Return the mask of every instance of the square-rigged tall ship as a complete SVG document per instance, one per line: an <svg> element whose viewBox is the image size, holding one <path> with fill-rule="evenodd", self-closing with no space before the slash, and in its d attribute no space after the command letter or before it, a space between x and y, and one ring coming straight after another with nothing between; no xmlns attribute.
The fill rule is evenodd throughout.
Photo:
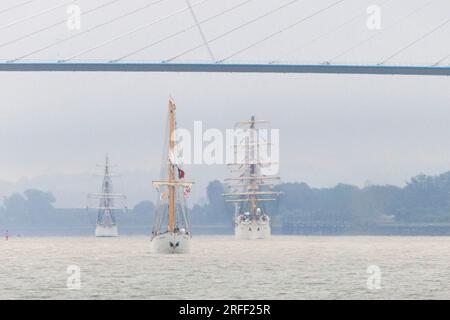
<svg viewBox="0 0 450 320"><path fill-rule="evenodd" d="M126 195L122 194L113 193L113 188L112 179L113 175L110 170L109 157L107 153L105 162L102 186L101 192L88 194L88 199L96 199L99 201L99 205L96 209L98 210L96 222L95 237L118 237L118 226L116 214L116 211L121 210L127 210L126 206L122 207L117 207L116 202L120 200L125 201L127 199Z"/></svg>
<svg viewBox="0 0 450 320"><path fill-rule="evenodd" d="M163 158L160 176L160 180L152 182L158 193L156 212L151 241L152 245L152 251L155 253L188 253L190 249L191 234L188 216L187 199L193 183L185 180L185 172L182 168L182 155L176 143L176 105L170 98L168 108L168 120L165 140L163 151Z"/></svg>
<svg viewBox="0 0 450 320"><path fill-rule="evenodd" d="M227 202L235 203L235 235L236 239L244 239L248 240L259 239L267 239L271 237L270 216L265 204L269 202L275 201L280 192L273 191L273 183L269 182L281 179L276 176L268 174L264 174L265 171L272 172L266 168L275 165L274 161L268 160L267 155L268 148L275 143L269 140L266 133L270 130L270 122L263 120L256 120L253 115L250 120L238 122L235 126L235 132L237 136L237 142L234 146L235 157L234 162L227 164L234 175L226 180L230 188L229 192L224 194Z"/></svg>

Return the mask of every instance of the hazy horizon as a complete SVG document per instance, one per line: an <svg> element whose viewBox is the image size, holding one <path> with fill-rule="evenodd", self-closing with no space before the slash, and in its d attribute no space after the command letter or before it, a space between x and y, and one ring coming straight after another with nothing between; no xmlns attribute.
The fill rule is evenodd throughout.
<svg viewBox="0 0 450 320"><path fill-rule="evenodd" d="M191 129L195 120L202 120L205 128L227 129L233 127L234 123L254 115L271 121L274 128L280 129L280 175L283 181L303 181L314 187L329 187L341 182L361 186L367 183L400 185L420 172L432 175L450 170L450 147L448 123L450 94L448 77L415 76L242 74L116 73L0 73L0 83L3 95L0 116L0 181L10 181L17 185L21 178L38 181L47 176L83 174L87 181L79 189L91 186L85 193L94 191L99 182L88 176L96 171L95 165L103 161L105 153L109 152L120 173L133 172L146 172L146 177L126 183L142 189L133 199L152 193L151 181L158 176L168 97L172 95L177 104L179 126ZM366 28L367 7L374 4L381 6L383 31L371 41L335 61L339 63L368 63L385 58L445 20L450 2L436 1L427 6L428 0L396 1L348 0L335 8L281 35L236 57L233 61L267 61L286 54L359 14L359 18L341 30L288 57L285 61L312 61L320 64L377 32ZM184 7L185 1L164 1L154 7L30 57L29 61L63 58ZM322 0L313 3L302 1L211 45L216 58L223 57L335 1ZM0 49L0 60L7 60L83 31L148 3L144 0L137 0L132 3L119 2L83 18L81 31L69 31L65 24ZM84 56L79 60L111 59L193 24L192 17L186 13ZM448 25L395 58L389 64L429 64L450 52L450 45L446 38L450 25ZM265 0L246 4L239 9L203 26L206 37L210 39L275 7L273 2ZM134 56L130 60L160 61L197 44L201 40L195 28L181 36ZM61 8L44 16L0 30L1 42L11 40L66 17L66 8ZM192 166L187 168L188 176L199 183L192 190L193 199L201 199L208 181L224 178L227 173L225 166ZM220 2L211 0L195 7L199 20L204 19L243 1ZM55 0L45 0L27 7L25 11L3 13L4 24L62 2ZM200 48L178 61L200 60L208 61L208 51ZM85 11L104 2L79 0L80 7ZM59 195L62 190L50 190ZM9 0L3 5L14 3Z"/></svg>

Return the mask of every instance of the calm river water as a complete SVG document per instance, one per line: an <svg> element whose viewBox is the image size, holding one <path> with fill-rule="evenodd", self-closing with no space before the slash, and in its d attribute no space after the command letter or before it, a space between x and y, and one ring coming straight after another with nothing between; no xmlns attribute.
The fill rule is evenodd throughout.
<svg viewBox="0 0 450 320"><path fill-rule="evenodd" d="M233 299L389 299L393 298L406 299L450 299L450 237L320 237L274 236L269 241L236 241L232 236L197 236L193 238L191 255L153 255L150 251L150 241L148 237L121 237L114 239L97 239L93 237L60 237L14 238L0 241L0 299Z"/></svg>

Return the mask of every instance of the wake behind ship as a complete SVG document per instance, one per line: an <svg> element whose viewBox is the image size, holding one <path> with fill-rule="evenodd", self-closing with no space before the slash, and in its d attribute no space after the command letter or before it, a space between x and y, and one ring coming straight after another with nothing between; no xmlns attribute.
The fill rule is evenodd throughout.
<svg viewBox="0 0 450 320"><path fill-rule="evenodd" d="M191 236L186 199L190 192L193 182L185 181L185 173L181 166L181 161L177 156L179 153L175 141L176 119L175 115L176 111L176 104L171 100L169 100L168 113L168 123L163 153L163 161L161 169L160 180L152 182L158 193L157 205L154 224L151 241L153 253L186 253L190 252L190 248Z"/></svg>
<svg viewBox="0 0 450 320"><path fill-rule="evenodd" d="M223 195L226 197L226 202L234 203L235 207L235 235L236 239L248 240L261 239L269 239L271 235L270 216L266 204L270 202L275 201L280 192L272 191L273 185L270 181L278 180L280 178L272 175L264 175L262 172L265 167L273 165L273 162L266 159L267 155L263 150L273 144L260 132L269 130L270 122L262 120L255 120L254 115L250 120L237 123L235 127L235 132L240 132L237 143L234 146L235 158L235 162L228 164L233 175L231 178L226 179L231 190Z"/></svg>

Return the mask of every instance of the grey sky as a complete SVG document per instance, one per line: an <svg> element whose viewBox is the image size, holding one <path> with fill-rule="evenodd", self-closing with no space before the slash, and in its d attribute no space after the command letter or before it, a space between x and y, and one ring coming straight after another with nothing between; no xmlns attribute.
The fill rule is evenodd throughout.
<svg viewBox="0 0 450 320"><path fill-rule="evenodd" d="M164 120L168 96L172 95L177 102L179 126L191 128L195 120L204 120L204 126L222 129L231 128L235 122L253 115L271 120L274 127L281 129L281 174L284 181L304 181L314 186L331 186L339 182L362 185L366 182L401 184L411 176L421 172L433 174L448 170L450 166L450 144L448 124L450 117L450 79L446 77L363 76L331 75L147 74L0 73L2 93L0 119L0 180L16 182L25 177L48 176L42 181L43 188L57 188L57 175L92 173L108 151L114 162L120 165L119 171L134 177L128 181L124 175L124 188L131 188L133 202L151 192L150 178L158 172ZM350 1L236 57L235 61L266 61L276 58L361 13L362 17L341 30L290 56L288 60L320 62L328 59L372 35L365 25L367 6L384 1ZM395 27L389 28L371 41L341 58L338 62L368 63L381 60L449 18L450 2L437 0ZM134 16L40 53L29 58L48 60L63 58L184 7L186 1L167 1ZM335 1L304 1L210 45L215 56L223 57ZM187 13L82 57L86 59L112 59L192 24L192 17ZM2 26L64 1L38 1L24 11L0 14L0 39L2 43L53 23L66 16L65 8L1 31ZM450 52L450 24L394 59L390 63L433 63ZM258 0L203 26L206 37L210 39L287 1ZM10 59L69 36L74 32L63 26L0 49L0 60ZM201 42L196 28L183 35L132 58L161 61ZM382 11L382 24L385 28L429 2L390 0ZM80 32L151 1L124 1L82 20ZM222 179L227 171L222 167L194 166L188 171L199 183L194 197L199 198L207 181L217 178ZM210 0L195 9L200 20L243 1ZM208 60L208 51L202 47L181 60ZM98 6L106 1L79 1L82 9ZM72 205L79 202L66 197L60 205ZM89 187L76 178L77 191ZM15 188L0 184L0 192L5 193ZM2 0L0 10L14 3ZM22 181L16 187L30 185Z"/></svg>

